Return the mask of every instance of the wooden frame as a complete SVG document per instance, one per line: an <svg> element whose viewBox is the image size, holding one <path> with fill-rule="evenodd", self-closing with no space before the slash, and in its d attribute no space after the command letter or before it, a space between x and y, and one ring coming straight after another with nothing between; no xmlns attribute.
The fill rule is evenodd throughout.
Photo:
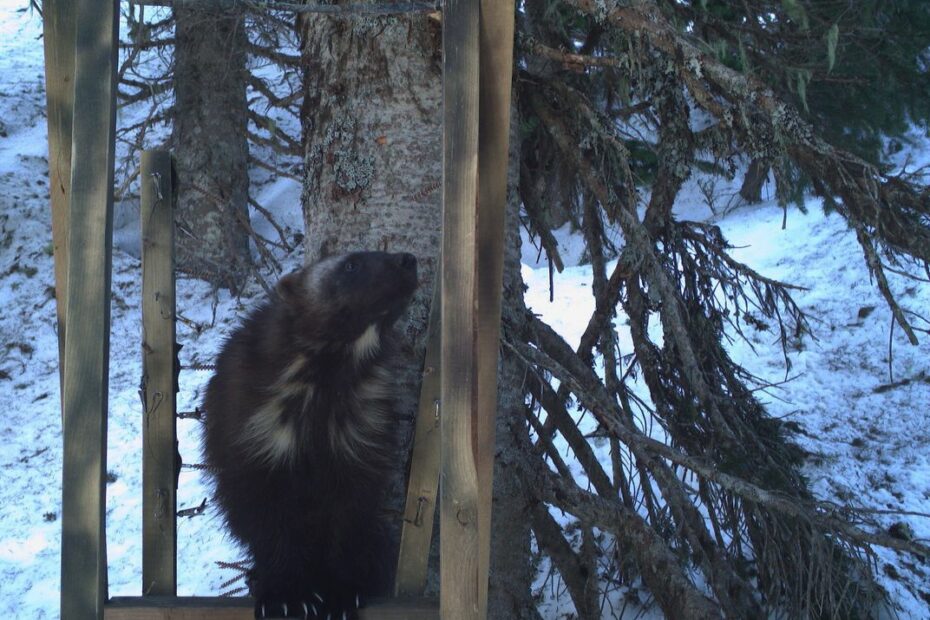
<svg viewBox="0 0 930 620"><path fill-rule="evenodd" d="M58 323L59 359L63 361L65 356L68 249L69 230L68 225L71 179L72 125L74 95L75 45L75 0L43 0L43 42L44 40L49 154L49 186L52 221L52 242L54 261L56 306ZM60 369L60 383L64 379L62 362Z"/></svg>
<svg viewBox="0 0 930 620"><path fill-rule="evenodd" d="M46 34L63 31L62 39L46 41L48 93L65 92L61 107L49 110L56 257L56 282L62 315L62 400L64 436L61 617L65 620L93 618L122 619L251 618L249 599L176 598L175 447L175 400L174 299L173 268L171 163L168 155L145 153L143 160L144 334L144 391L145 409L143 590L148 596L107 600L105 529L106 438L118 0L46 1ZM440 478L441 555L441 583L440 614L445 618L481 618L486 615L497 380L509 128L514 0L446 0L443 9L443 225L441 281L429 330L431 336L417 431L432 437L420 446L429 452L412 474L404 536L406 552L416 548L417 565L398 581L398 593L418 593L425 579L437 482ZM437 618L435 602L395 599L363 610L362 618ZM73 131L68 132L67 69L67 23L73 17L75 28ZM70 191L54 172L69 161L59 153L71 135ZM441 438L441 479L436 464L436 435ZM69 226L60 226L65 211Z"/></svg>
<svg viewBox="0 0 930 620"><path fill-rule="evenodd" d="M254 620L253 602L248 598L150 596L152 597L117 597L109 600L105 608L104 620ZM388 599L374 602L360 611L360 620L435 620L439 618L435 602L425 599Z"/></svg>
<svg viewBox="0 0 930 620"><path fill-rule="evenodd" d="M440 471L440 437L441 359L440 321L441 287L438 282L434 286L427 335L427 343L411 460L412 464L407 482L407 492L395 582L395 596L417 596L425 590L428 574L428 563L431 546L437 502Z"/></svg>
<svg viewBox="0 0 930 620"><path fill-rule="evenodd" d="M492 499L496 420L498 401L498 366L501 330L501 303L503 284L505 221L508 176L514 29L514 0L480 0L479 31L479 87L478 162L476 268L477 272L476 363L477 401L474 445L479 496L478 513L478 605L482 618L487 610L492 524Z"/></svg>
<svg viewBox="0 0 930 620"><path fill-rule="evenodd" d="M70 233L66 311L66 333L62 397L64 442L62 517L62 549L61 620L101 619L106 592L105 493L113 193L118 1L76 0L73 142L69 220Z"/></svg>
<svg viewBox="0 0 930 620"><path fill-rule="evenodd" d="M478 134L478 32L479 4L473 0L447 0L443 7L443 199L441 296L441 413L440 544L440 614L446 618L478 618L478 482L473 446L474 405L477 399L477 384L475 375L476 281L476 229Z"/></svg>

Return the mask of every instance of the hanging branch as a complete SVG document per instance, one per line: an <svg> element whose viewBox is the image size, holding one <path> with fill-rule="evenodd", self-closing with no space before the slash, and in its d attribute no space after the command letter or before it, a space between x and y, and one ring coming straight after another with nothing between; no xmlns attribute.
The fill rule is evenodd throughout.
<svg viewBox="0 0 930 620"><path fill-rule="evenodd" d="M702 564L702 568L727 614L736 617L753 617L760 612L753 601L751 588L736 574L728 563L714 560L718 552L714 547L702 518L684 494L680 484L667 465L643 451L641 445L628 439L637 435L631 423L624 423L624 419L610 402L604 387L584 364L580 363L561 338L535 318L529 327L536 349L522 345L514 345L513 350L524 360L541 366L558 378L563 385L576 394L586 409L594 412L600 422L612 432L621 427L625 430L616 434L631 448L639 464L650 472L641 474L644 480L654 479L661 490L663 498L676 516L677 528L686 535L682 543L701 550L696 556ZM559 350L565 359L587 378L580 381L546 355L553 345ZM611 487L599 494L605 497L617 497ZM599 409L591 408L595 401Z"/></svg>
<svg viewBox="0 0 930 620"><path fill-rule="evenodd" d="M519 42L522 49L530 54L561 63L565 68L581 70L585 67L599 67L622 68L628 67L629 63L623 59L611 56L595 56L573 53L553 48L529 36L521 36Z"/></svg>
<svg viewBox="0 0 930 620"><path fill-rule="evenodd" d="M603 170L604 162L620 161L603 154L610 142L577 138L572 122L581 118L591 122L592 115L572 117L536 89L529 93L530 105L588 191L615 218L625 238L618 265L630 274L624 282L627 295L621 298L630 320L635 354L659 417L673 442L724 467L729 475L755 485L764 484L801 503L811 499L797 468L801 452L784 438L783 423L767 417L744 383L752 378L728 357L721 343L726 305L733 302L742 310L752 307L778 320L783 337L782 312L794 320L796 331L805 321L781 284L763 278L729 258L722 259L724 243L714 233L674 222L670 208L681 182L681 166L674 153L665 153L671 165L658 167L646 223L640 221L632 205L620 200L608 183L617 174L611 169ZM711 511L729 516L726 528L734 539L750 542L756 556L764 590L772 603L779 601L800 614L815 609L837 614L869 604L878 596L867 583L846 592L851 572L869 575L867 539L844 536L835 544L830 534L840 529L822 521L758 507L743 497L734 505L732 489L716 484L703 490ZM724 610L735 617L758 616L750 585L718 545L679 479L640 447L618 434L631 450L638 466L645 466L658 487L683 546L690 548ZM602 393L605 385L593 377L583 385L571 385L569 378L536 360L560 381L560 394L568 388L591 411L588 396ZM606 413L597 420L613 433L623 416L615 404L625 390L616 387L613 395L597 396ZM648 316L657 312L665 334L661 351L648 339ZM680 142L687 126L672 127L660 138L670 144ZM736 301L715 301L721 285ZM673 102L666 117L680 110L680 102ZM542 352L521 351L528 361ZM789 572L791 566L807 566L809 570ZM599 288L606 286L603 275L595 277ZM800 539L807 541L799 550L791 543ZM547 348L531 336L530 340L545 352ZM604 331L596 334L604 349ZM585 126L583 135L590 136L592 129Z"/></svg>
<svg viewBox="0 0 930 620"><path fill-rule="evenodd" d="M301 56L283 53L269 47L255 44L250 42L247 46L247 51L254 55L270 60L280 66L295 69L302 66ZM341 6L339 5L326 5L329 6Z"/></svg>
<svg viewBox="0 0 930 620"><path fill-rule="evenodd" d="M854 228L866 231L881 243L887 252L912 257L930 271L930 200L916 187L899 179L886 177L878 169L852 154L835 148L823 140L792 106L786 105L759 79L732 69L707 54L669 23L653 0L645 0L629 6L619 6L607 11L594 0L563 0L567 4L632 36L643 37L675 67L677 75L685 82L697 102L716 115L722 123L734 129L752 155L773 158L784 153L830 194L843 200L835 206ZM912 328L902 312L896 312L890 289L881 291L912 344L918 344ZM872 260L869 267L880 281L883 277L881 264ZM758 136L769 136L768 140L758 140Z"/></svg>
<svg viewBox="0 0 930 620"><path fill-rule="evenodd" d="M588 619L595 620L601 617L598 610L595 587L592 598L589 584L597 581L597 573L594 566L587 564L568 542L561 527L550 514L546 505L541 502L533 506L531 516L534 535L540 548L549 556L568 588L572 600L576 602L576 610L580 619L584 620ZM584 601L583 605L578 605L576 601Z"/></svg>
<svg viewBox="0 0 930 620"><path fill-rule="evenodd" d="M266 83L261 78L251 73L248 78L249 85L262 95L269 103L272 106L287 111L296 117L300 116L298 108L302 98L302 93L296 90L283 97L276 95Z"/></svg>
<svg viewBox="0 0 930 620"><path fill-rule="evenodd" d="M840 532L861 545L876 544L893 549L930 557L930 546L921 542L896 538L880 532L866 532L851 524L847 516L857 514L857 510L827 502L801 501L782 492L765 489L751 482L724 472L705 459L685 454L669 445L647 436L623 421L623 417L615 406L611 405L598 378L578 357L561 337L536 317L532 317L528 331L536 336L533 342L537 348L507 340L504 345L529 365L541 368L569 386L586 410L591 411L610 433L647 460L659 457L689 470L709 481L719 485L735 495L773 511L821 524L824 528Z"/></svg>
<svg viewBox="0 0 930 620"><path fill-rule="evenodd" d="M248 115L251 122L271 135L270 139L259 135L251 131L249 133L249 139L256 143L269 147L277 153L299 157L303 152L303 147L299 142L280 129L277 125L269 121L266 117L259 114L250 109Z"/></svg>
<svg viewBox="0 0 930 620"><path fill-rule="evenodd" d="M534 490L541 499L585 521L612 533L620 539L626 541L634 552L644 580L668 618L719 619L722 615L718 606L702 594L688 579L674 554L642 517L619 502L582 490L569 479L557 476L541 461L531 467L520 458L515 463L526 487ZM528 454L531 447L524 446Z"/></svg>
<svg viewBox="0 0 930 620"><path fill-rule="evenodd" d="M294 249L288 239L284 230L277 222L272 214L268 210L255 200L249 197L249 205L261 214L270 225L274 228L278 235L279 239L279 243L275 245L289 252Z"/></svg>
<svg viewBox="0 0 930 620"><path fill-rule="evenodd" d="M249 161L250 164L266 170L276 175L291 179L298 182L302 180L301 176L292 171L292 164L286 163L283 165L270 164L260 158L250 154Z"/></svg>
<svg viewBox="0 0 930 620"><path fill-rule="evenodd" d="M588 479L599 494L606 497L611 496L614 491L610 479L604 471L589 443L578 428L576 423L562 404L558 396L549 383L537 375L534 380L527 383L530 393L536 398L547 413L547 421L551 421L554 428L560 432L570 447Z"/></svg>
<svg viewBox="0 0 930 620"><path fill-rule="evenodd" d="M779 588L794 582L783 602L800 614L804 610L837 610L856 605L863 596L871 598L880 595L870 590L867 580L856 585L845 576L848 570L862 571L859 576L870 574L868 563L849 569L850 558L866 553L868 544L878 544L923 555L930 551L926 545L897 539L885 534L866 532L850 524L850 510L839 514L832 505L814 503L763 489L748 481L725 473L703 460L683 454L663 443L647 437L622 422L622 416L608 403L597 378L556 334L537 320L529 329L539 335L535 348L508 341L505 345L527 363L544 368L563 384L568 385L587 409L595 414L601 424L622 441L658 476L665 499L672 502L678 523L699 537L691 542L692 548L702 550L696 557L700 559L709 550L714 558L714 541L701 532L704 520L684 498L675 499L681 488L677 479L664 472L663 462L649 455L667 459L722 487L742 501L739 511L740 519L724 521L728 529L737 527L742 518L756 530L753 544L759 570L763 572L770 587L768 595L773 602L783 598ZM728 567L729 561L721 557L704 568L712 584L722 581L714 590L729 612L752 610L752 601L731 602L721 586L743 583ZM563 499L554 504L604 528L611 529L588 512L569 509L570 502ZM842 561L831 560L840 548L846 549ZM574 371L549 356L550 352L559 355ZM808 587L817 595L816 600L803 596ZM743 557L741 553L733 553L737 560Z"/></svg>

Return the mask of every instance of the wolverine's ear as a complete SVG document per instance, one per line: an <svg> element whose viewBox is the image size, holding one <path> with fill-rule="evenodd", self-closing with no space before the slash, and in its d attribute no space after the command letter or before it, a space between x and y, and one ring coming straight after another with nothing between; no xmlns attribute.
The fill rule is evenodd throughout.
<svg viewBox="0 0 930 620"><path fill-rule="evenodd" d="M278 281L276 288L276 293L281 300L287 303L296 303L304 297L304 284L302 274L302 270L297 270L286 275Z"/></svg>

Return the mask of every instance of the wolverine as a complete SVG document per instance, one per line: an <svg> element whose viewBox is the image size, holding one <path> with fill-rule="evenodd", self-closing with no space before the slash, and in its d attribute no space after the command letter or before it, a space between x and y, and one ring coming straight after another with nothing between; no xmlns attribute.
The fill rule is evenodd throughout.
<svg viewBox="0 0 930 620"><path fill-rule="evenodd" d="M252 313L224 344L206 392L203 449L215 489L215 501L231 534L247 548L251 562L249 585L255 601L255 617L356 618L361 600L389 591L392 568L392 547L382 514L387 479L396 459L392 361L396 348L395 322L402 316L417 286L417 260L409 253L354 252L330 256L280 279L271 299Z"/></svg>

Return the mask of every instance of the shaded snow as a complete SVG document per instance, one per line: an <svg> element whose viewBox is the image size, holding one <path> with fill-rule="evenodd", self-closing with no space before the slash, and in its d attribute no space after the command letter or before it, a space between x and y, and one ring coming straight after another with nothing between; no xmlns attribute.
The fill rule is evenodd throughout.
<svg viewBox="0 0 930 620"><path fill-rule="evenodd" d="M806 215L793 209L781 231L782 210L770 204L738 210L717 222L736 249L734 255L766 275L806 287L795 299L811 316L816 339L805 338L791 356L790 380L762 396L773 415L790 417L805 428L800 442L814 455L805 469L819 498L877 509L930 513L930 357L925 340L917 348L906 344L900 329L894 330L892 368L895 381L909 380L909 384L887 389L890 314L868 277L860 251L839 216L825 216L814 199ZM4 402L0 433L0 618L58 618L61 468L61 433L53 279L49 221L41 38L39 17L22 9L25 0L0 0L0 309L0 402ZM130 252L137 237L131 204L114 253L109 409L107 531L110 595L141 594L141 409L138 392L140 373L140 263ZM580 240L566 228L558 234L565 248L566 270L554 276L554 302L549 302L549 271L528 245L524 250L527 302L571 342L577 342L593 307L590 268L577 265L582 255ZM178 281L182 363L211 361L234 324L260 299L255 285L237 299L193 279ZM237 561L241 554L221 531L216 513L179 520L179 594L216 595L235 571L217 567L216 561ZM881 550L878 574L905 618L930 616L930 588L925 563ZM738 341L732 348L734 357L762 377L777 383L785 378L784 360L771 332L754 333L755 352ZM287 225L299 230L299 185L288 180L257 187L257 195ZM185 468L180 476L179 509L198 506L209 494L198 471ZM193 411L202 396L208 373L184 371L178 410ZM904 304L920 312L930 308L930 286L892 278ZM177 425L184 463L199 462L198 422L183 420ZM879 514L874 517L884 528L901 519L911 525L917 537L930 538L930 519ZM681 212L692 218L707 211L694 187L684 195ZM571 608L551 602L544 607L551 618ZM619 317L621 354L631 351ZM273 237L270 227L258 222L260 233ZM546 592L559 592L558 583L551 581ZM285 267L296 265L297 256L286 259ZM915 154L925 160L930 149Z"/></svg>

